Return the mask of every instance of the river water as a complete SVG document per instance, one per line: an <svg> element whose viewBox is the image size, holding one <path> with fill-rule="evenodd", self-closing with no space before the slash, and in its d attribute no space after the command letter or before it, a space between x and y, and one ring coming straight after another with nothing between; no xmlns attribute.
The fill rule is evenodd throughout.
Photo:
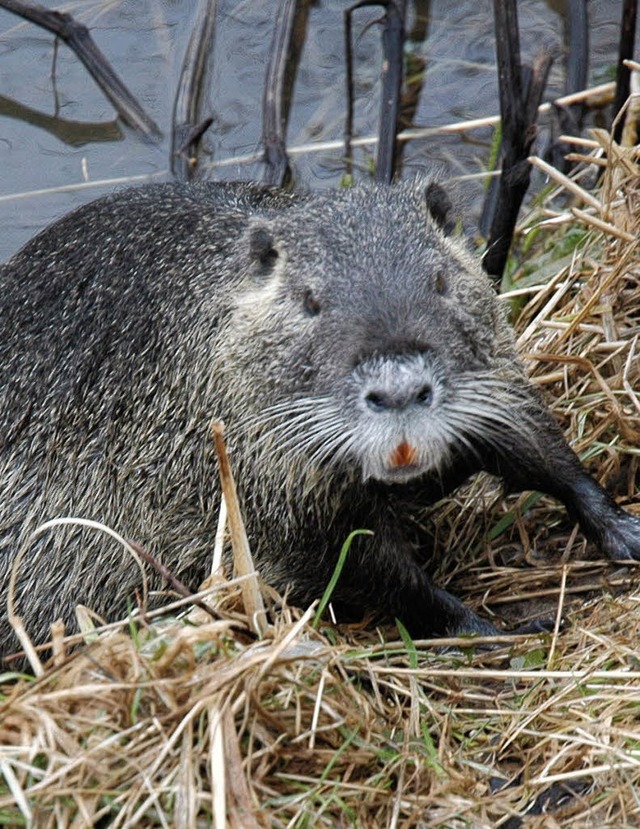
<svg viewBox="0 0 640 829"><path fill-rule="evenodd" d="M78 0L64 7L91 29L94 39L111 64L163 131L163 138L154 144L117 122L114 111L76 57L62 43L56 51L52 35L0 9L0 262L50 221L78 205L127 182L169 178L169 146L173 99L198 5L192 0ZM408 50L425 71L412 118L413 126L431 127L499 113L491 0L416 0L410 7ZM261 100L277 0L220 0L206 110L215 120L206 137L202 171L207 177L231 179L262 178L263 165L254 159L261 149ZM297 185L314 190L337 184L345 169L339 142L343 136L345 97L342 14L348 4L337 0L316 0L310 8L293 94L288 135ZM362 137L376 133L381 55L377 8L359 11L355 17L356 134ZM478 173L487 168L492 132L487 126L464 135L437 136L407 144L403 170L422 168L434 162L446 165L452 175ZM519 4L522 56L530 60L542 45L558 52L545 97L548 101L564 92L563 46L565 22L562 3L522 0ZM590 0L590 84L611 80L616 57L621 0ZM483 185L479 179L464 184L472 206L477 209ZM360 176L366 176L371 152L361 149L355 153ZM546 123L540 135L547 142L550 131ZM304 149L309 143L321 149Z"/></svg>

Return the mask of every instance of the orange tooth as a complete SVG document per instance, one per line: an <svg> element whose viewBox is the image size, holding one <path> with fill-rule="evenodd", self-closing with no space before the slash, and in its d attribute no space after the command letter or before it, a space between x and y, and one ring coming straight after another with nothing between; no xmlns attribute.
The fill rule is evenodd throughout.
<svg viewBox="0 0 640 829"><path fill-rule="evenodd" d="M391 467L402 467L409 466L415 463L417 458L417 452L415 448L410 445L407 441L402 441L396 448L392 454L390 460Z"/></svg>

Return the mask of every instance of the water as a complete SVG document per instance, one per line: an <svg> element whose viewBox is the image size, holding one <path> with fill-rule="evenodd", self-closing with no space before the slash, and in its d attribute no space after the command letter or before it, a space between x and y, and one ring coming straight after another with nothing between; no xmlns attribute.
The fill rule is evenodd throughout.
<svg viewBox="0 0 640 829"><path fill-rule="evenodd" d="M162 140L150 143L117 122L111 106L67 46L58 47L53 74L54 38L46 32L0 9L0 261L4 260L38 230L72 208L128 181L169 178L169 148L173 98L197 6L191 0L77 0L68 10L88 26L107 59L164 132ZM414 0L410 25L413 36L407 47L426 70L413 118L413 126L435 126L499 113L491 0ZM207 110L215 120L206 137L205 175L216 178L262 178L262 163L233 160L261 152L261 97L276 7L276 0L220 0ZM290 146L342 140L345 108L342 14L347 4L338 0L317 0L311 7L292 100L288 139ZM376 133L381 56L379 28L367 25L381 14L378 8L356 13L356 135L365 136ZM434 161L445 164L452 174L479 172L486 168L492 132L488 127L464 136L442 136L408 143L404 156L404 171L422 167ZM621 0L590 0L590 83L607 80L616 59ZM519 7L522 55L530 59L542 44L562 50L564 21L560 4L521 0ZM293 164L297 185L314 190L337 184L344 170L341 148L293 155ZM563 93L562 59L556 61L545 97L547 101ZM465 183L472 205L479 205L482 182ZM365 176L372 150L357 150L357 165Z"/></svg>

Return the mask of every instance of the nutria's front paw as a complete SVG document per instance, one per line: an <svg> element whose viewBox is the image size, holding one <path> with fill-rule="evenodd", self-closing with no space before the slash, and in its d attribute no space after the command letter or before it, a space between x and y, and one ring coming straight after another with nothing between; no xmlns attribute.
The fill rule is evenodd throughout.
<svg viewBox="0 0 640 829"><path fill-rule="evenodd" d="M624 511L620 510L613 519L603 534L600 546L601 551L611 560L640 560L640 518Z"/></svg>
<svg viewBox="0 0 640 829"><path fill-rule="evenodd" d="M556 621L555 617L549 616L535 619L519 626L513 630L509 631L509 635L524 635L547 634L553 633L556 627ZM566 623L562 619L559 625L559 629L562 630L566 627Z"/></svg>

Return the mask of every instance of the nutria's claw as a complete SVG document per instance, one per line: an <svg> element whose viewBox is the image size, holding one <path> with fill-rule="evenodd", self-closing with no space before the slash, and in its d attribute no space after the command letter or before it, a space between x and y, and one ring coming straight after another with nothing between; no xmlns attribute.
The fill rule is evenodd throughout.
<svg viewBox="0 0 640 829"><path fill-rule="evenodd" d="M621 510L616 514L615 521L608 526L603 535L600 547L605 556L613 561L628 560L640 561L640 518Z"/></svg>

